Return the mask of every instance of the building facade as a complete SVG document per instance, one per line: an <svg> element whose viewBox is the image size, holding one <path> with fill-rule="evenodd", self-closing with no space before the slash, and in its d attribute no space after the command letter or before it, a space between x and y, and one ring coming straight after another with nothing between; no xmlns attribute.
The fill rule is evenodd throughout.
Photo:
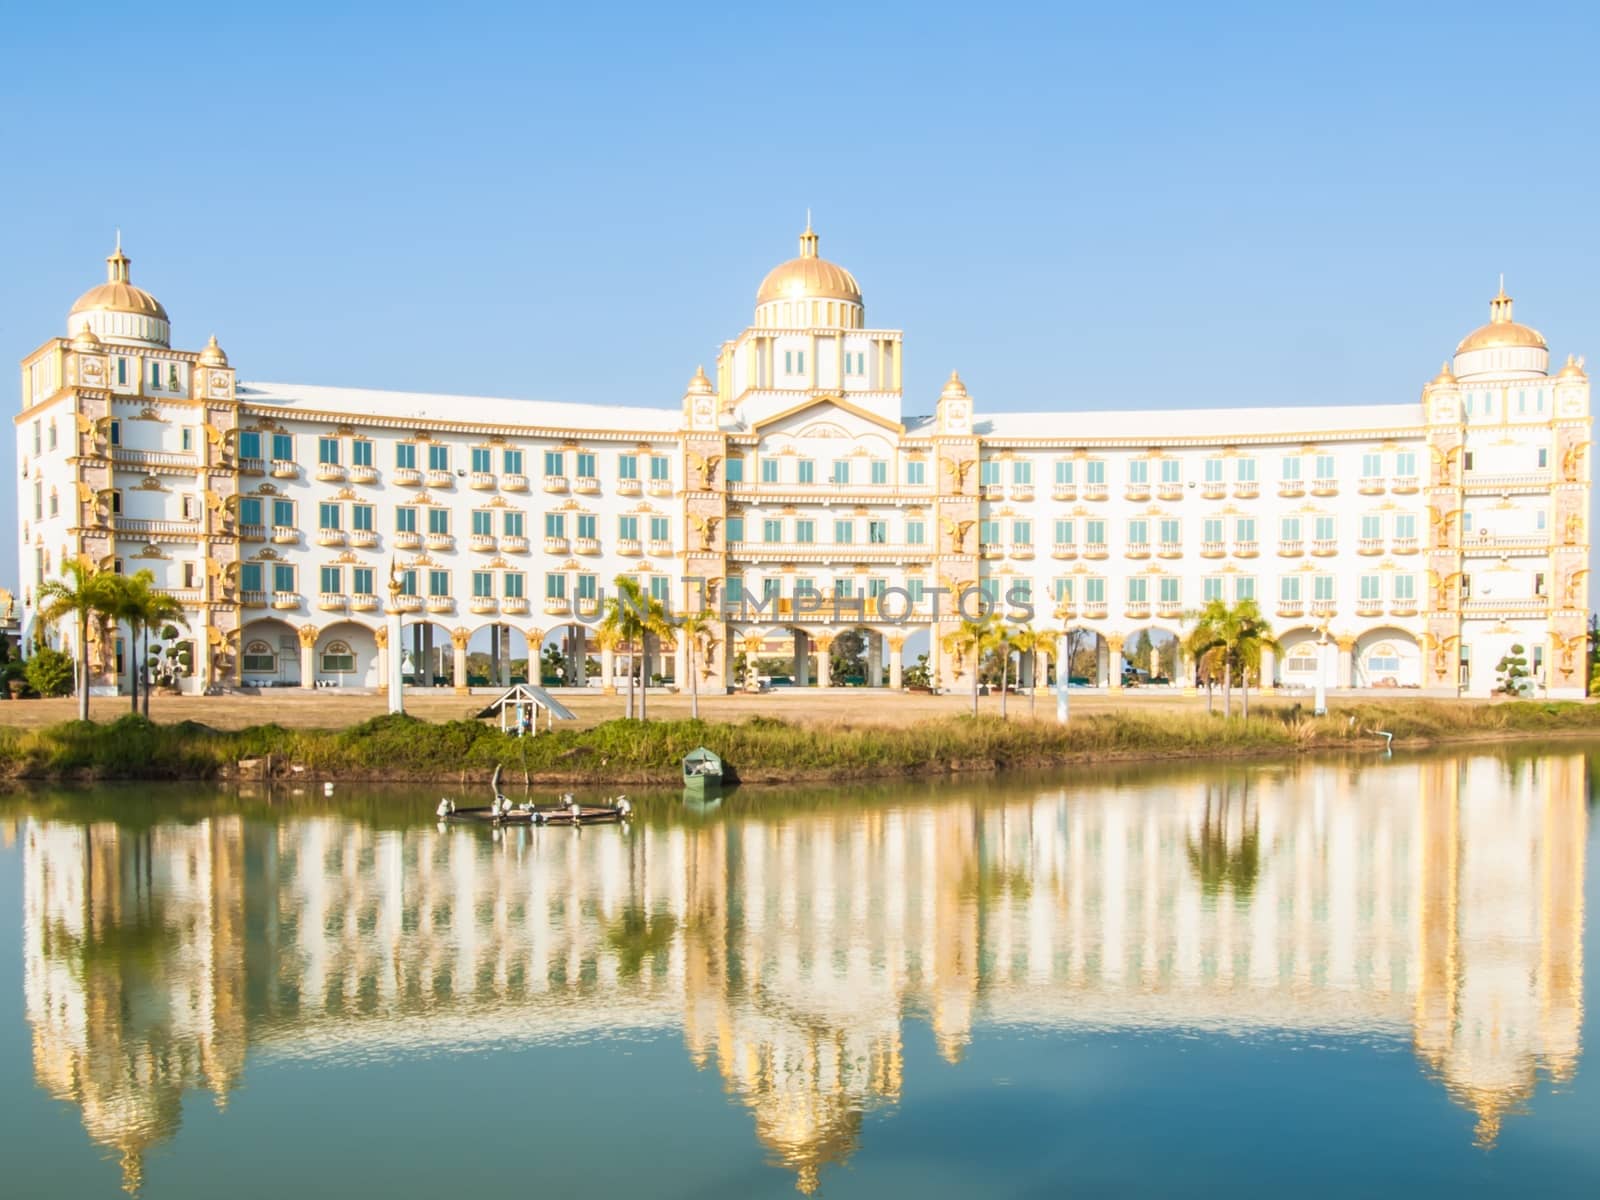
<svg viewBox="0 0 1600 1200"><path fill-rule="evenodd" d="M193 691L217 684L377 687L395 651L411 683L461 686L507 680L513 658L560 646L565 680L614 678L614 657L585 638L616 578L627 574L678 612L710 610L720 618L694 660L701 687L735 686L735 656L793 647L795 682L830 686L831 642L848 630L864 639L867 683L898 687L910 656L926 650L936 684L967 687L972 667L944 638L986 604L1095 649L1088 681L1120 688L1122 652L1141 636L1163 640L1209 599L1256 599L1285 649L1261 665L1264 685L1411 688L1488 694L1518 646L1542 694L1583 696L1588 599L1589 381L1578 359L1551 373L1545 338L1516 320L1505 290L1415 402L1225 410L986 412L953 371L927 416L905 413L902 331L870 327L855 277L821 257L809 226L796 256L761 281L752 324L718 350L712 375L697 370L677 408L635 408L243 382L214 338L200 351L173 350L167 310L133 282L119 243L106 278L73 305L66 330L23 360L18 435L23 634L34 632L37 589L71 558L121 572L147 569L188 607ZM91 646L99 688L113 690L129 668L117 645ZM683 639L653 671L682 682L691 661ZM387 646L386 612L403 614L403 646ZM1044 682L1047 662L1025 662L1023 683ZM468 650L486 655L488 678L474 679ZM1193 682L1180 656L1173 684Z"/></svg>

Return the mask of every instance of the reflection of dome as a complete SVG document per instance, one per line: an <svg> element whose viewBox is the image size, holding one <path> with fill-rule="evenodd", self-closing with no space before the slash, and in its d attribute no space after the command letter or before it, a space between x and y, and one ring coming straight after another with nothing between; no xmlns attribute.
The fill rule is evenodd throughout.
<svg viewBox="0 0 1600 1200"><path fill-rule="evenodd" d="M800 237L800 255L772 269L760 284L757 297L757 324L769 327L805 327L819 325L858 328L862 325L862 295L856 280L849 271L817 256L818 238L807 221L807 227Z"/></svg>
<svg viewBox="0 0 1600 1200"><path fill-rule="evenodd" d="M107 281L88 290L79 297L69 313L69 331L74 335L88 328L105 341L126 344L166 347L170 345L170 325L167 310L153 295L131 283L129 269L131 261L123 254L119 236L115 251L107 259Z"/></svg>
<svg viewBox="0 0 1600 1200"><path fill-rule="evenodd" d="M1536 330L1513 320L1513 300L1504 293L1503 283L1498 293L1491 301L1490 321L1463 338L1456 349L1453 372L1458 379L1488 374L1515 375L1546 375L1548 364L1548 347L1543 335Z"/></svg>

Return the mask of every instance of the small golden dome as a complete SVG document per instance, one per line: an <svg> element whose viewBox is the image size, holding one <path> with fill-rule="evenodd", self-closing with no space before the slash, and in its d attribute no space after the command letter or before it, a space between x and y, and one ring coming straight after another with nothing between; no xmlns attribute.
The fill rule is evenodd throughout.
<svg viewBox="0 0 1600 1200"><path fill-rule="evenodd" d="M1583 379L1587 378L1582 359L1569 354L1566 363L1558 373L1557 378L1565 379L1566 378Z"/></svg>
<svg viewBox="0 0 1600 1200"><path fill-rule="evenodd" d="M98 351L103 344L97 335L86 325L78 334L73 337L71 344L74 349L82 351Z"/></svg>
<svg viewBox="0 0 1600 1200"><path fill-rule="evenodd" d="M225 353L220 347L214 334L212 334L207 345L201 352L198 360L202 365L224 367L228 365L228 359Z"/></svg>
<svg viewBox="0 0 1600 1200"><path fill-rule="evenodd" d="M858 305L862 303L860 288L850 272L817 256L818 239L809 222L800 239L800 256L781 264L768 273L758 289L757 304L786 299L811 298L841 300Z"/></svg>
<svg viewBox="0 0 1600 1200"><path fill-rule="evenodd" d="M958 398L963 398L968 395L967 390L957 371L953 370L941 393L941 399Z"/></svg>
<svg viewBox="0 0 1600 1200"><path fill-rule="evenodd" d="M713 394L714 390L712 383L706 375L702 366L698 367L696 373L689 382L686 393L690 395L706 395Z"/></svg>
<svg viewBox="0 0 1600 1200"><path fill-rule="evenodd" d="M1447 386L1454 386L1458 381L1450 370L1448 362L1442 363L1439 374L1430 381L1430 386L1436 387Z"/></svg>
<svg viewBox="0 0 1600 1200"><path fill-rule="evenodd" d="M1547 349L1547 344L1543 336L1535 329L1515 322L1512 318L1513 300L1504 293L1503 283L1499 292L1491 301L1491 318L1489 323L1472 332L1459 343L1456 351L1457 355L1471 351L1501 348L1524 348Z"/></svg>
<svg viewBox="0 0 1600 1200"><path fill-rule="evenodd" d="M115 250L106 260L108 265L107 282L96 286L83 293L74 304L69 315L90 311L108 311L128 313L166 321L170 319L162 304L149 293L131 284L129 272L130 260L123 254L119 237Z"/></svg>

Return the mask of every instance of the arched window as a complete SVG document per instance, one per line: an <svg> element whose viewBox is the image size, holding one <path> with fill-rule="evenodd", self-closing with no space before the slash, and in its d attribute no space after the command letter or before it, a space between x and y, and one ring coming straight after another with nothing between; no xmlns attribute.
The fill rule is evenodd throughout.
<svg viewBox="0 0 1600 1200"><path fill-rule="evenodd" d="M241 662L242 670L247 673L268 674L277 673L277 657L270 644L260 640L253 640L245 646Z"/></svg>
<svg viewBox="0 0 1600 1200"><path fill-rule="evenodd" d="M1289 673L1306 673L1315 674L1318 664L1316 644L1308 641L1295 645L1288 651L1284 663L1284 672Z"/></svg>
<svg viewBox="0 0 1600 1200"><path fill-rule="evenodd" d="M355 669L355 655L348 643L336 640L328 643L322 652L321 669L324 673L335 674L353 673Z"/></svg>
<svg viewBox="0 0 1600 1200"><path fill-rule="evenodd" d="M1372 676L1397 673L1400 668L1400 657L1396 647L1388 643L1379 643L1369 651L1367 662L1368 673Z"/></svg>

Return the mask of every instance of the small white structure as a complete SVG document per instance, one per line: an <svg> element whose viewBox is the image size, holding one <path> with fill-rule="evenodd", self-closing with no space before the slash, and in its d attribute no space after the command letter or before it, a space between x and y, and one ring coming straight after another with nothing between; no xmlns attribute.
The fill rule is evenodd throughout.
<svg viewBox="0 0 1600 1200"><path fill-rule="evenodd" d="M545 713L547 730L551 727L554 719L577 720L575 715L540 686L528 684L517 684L508 689L477 714L478 720L487 719L498 715L502 732L535 733L537 728L538 717L541 710Z"/></svg>

